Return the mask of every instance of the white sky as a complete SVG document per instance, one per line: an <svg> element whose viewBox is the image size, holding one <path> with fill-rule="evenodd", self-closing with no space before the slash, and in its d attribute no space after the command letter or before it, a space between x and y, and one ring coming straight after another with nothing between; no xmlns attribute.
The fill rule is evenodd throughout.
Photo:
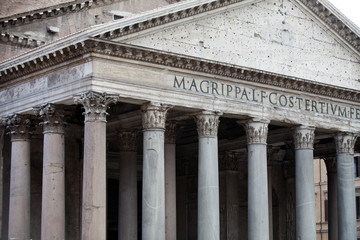
<svg viewBox="0 0 360 240"><path fill-rule="evenodd" d="M360 27L360 0L327 0L329 1L346 16L359 27Z"/></svg>

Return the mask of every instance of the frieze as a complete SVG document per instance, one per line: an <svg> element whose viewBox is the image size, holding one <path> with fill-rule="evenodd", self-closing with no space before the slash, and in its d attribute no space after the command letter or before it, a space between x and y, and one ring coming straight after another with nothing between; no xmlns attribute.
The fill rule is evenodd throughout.
<svg viewBox="0 0 360 240"><path fill-rule="evenodd" d="M220 122L219 118L222 114L221 112L217 112L203 111L195 116L197 127L198 136L201 137L208 137L206 138L213 137L217 137L219 124Z"/></svg>
<svg viewBox="0 0 360 240"><path fill-rule="evenodd" d="M75 104L81 104L83 107L85 111L84 111L83 115L85 115L85 122L92 121L101 121L106 122L106 117L108 114L106 111L111 103L115 103L119 100L119 96L115 94L100 93L92 91L88 91L88 92L82 94L78 96L75 96L74 99Z"/></svg>
<svg viewBox="0 0 360 240"><path fill-rule="evenodd" d="M335 137L336 150L337 154L345 153L354 154L354 148L357 137L357 134L353 133L338 133Z"/></svg>
<svg viewBox="0 0 360 240"><path fill-rule="evenodd" d="M294 134L294 141L295 149L313 149L314 141L314 132L315 128L310 126L298 126L300 127L296 127Z"/></svg>
<svg viewBox="0 0 360 240"><path fill-rule="evenodd" d="M157 103L151 102L146 104L142 105L142 125L144 130L156 129L160 129L165 130L166 115L168 110L173 106Z"/></svg>
<svg viewBox="0 0 360 240"><path fill-rule="evenodd" d="M145 48L132 46L126 44L109 42L101 40L87 40L83 42L79 42L67 47L31 60L8 68L4 67L0 72L0 83L43 69L80 56L89 53L96 53L157 64L200 72L258 83L265 85L273 86L335 98L342 99L354 102L360 102L360 91L337 87L311 81L267 72L244 68L238 66L222 64L197 58L182 55L172 54L156 50L150 50ZM180 85L183 77L177 76L177 80ZM308 107L312 108L312 101ZM87 61L92 61L91 56ZM330 106L326 108L330 110Z"/></svg>

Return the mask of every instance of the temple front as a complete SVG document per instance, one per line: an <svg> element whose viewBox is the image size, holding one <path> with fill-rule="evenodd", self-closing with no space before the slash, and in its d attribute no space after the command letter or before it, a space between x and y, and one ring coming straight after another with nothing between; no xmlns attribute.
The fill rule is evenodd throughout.
<svg viewBox="0 0 360 240"><path fill-rule="evenodd" d="M325 0L190 0L172 4L87 28L7 59L0 63L0 116L2 120L0 144L2 155L0 221L2 239L136 240L246 240L317 240L314 171L314 158L325 159L327 171L328 229L330 240L357 240L360 236L357 230L354 176L354 153L360 153L360 144L357 138L360 132L360 30Z"/></svg>

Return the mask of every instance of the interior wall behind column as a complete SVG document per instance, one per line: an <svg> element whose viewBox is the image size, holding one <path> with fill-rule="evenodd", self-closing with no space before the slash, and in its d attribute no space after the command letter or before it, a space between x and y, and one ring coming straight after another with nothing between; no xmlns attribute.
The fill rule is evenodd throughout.
<svg viewBox="0 0 360 240"><path fill-rule="evenodd" d="M81 211L81 202L82 184L83 146L81 139L68 136L65 140L65 209L66 213L65 215L66 221L65 225L66 235L66 239L80 239L80 233Z"/></svg>
<svg viewBox="0 0 360 240"><path fill-rule="evenodd" d="M31 159L30 157L31 165L31 171L30 175L31 181L31 189L30 193L31 195L30 199L31 203L31 208L30 212L31 216L31 238L35 240L37 239L41 239L41 218L42 196L42 166L43 160L42 162L43 156L43 139L42 134L36 134L31 137Z"/></svg>
<svg viewBox="0 0 360 240"><path fill-rule="evenodd" d="M10 168L11 150L11 146L10 137L7 135L4 136L3 157L3 167L2 171L3 183L3 191L2 212L3 210L2 220L1 239L7 239L8 235L8 222L9 206L9 202L10 180Z"/></svg>

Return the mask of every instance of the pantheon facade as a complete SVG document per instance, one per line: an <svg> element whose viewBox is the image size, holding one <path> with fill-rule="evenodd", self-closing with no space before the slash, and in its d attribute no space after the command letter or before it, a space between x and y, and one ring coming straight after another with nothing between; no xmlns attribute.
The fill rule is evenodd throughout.
<svg viewBox="0 0 360 240"><path fill-rule="evenodd" d="M360 132L360 30L325 0L191 0L183 1L87 28L7 59L0 64L1 165L1 239L66 239L103 240L107 239L180 240L243 240L316 240L314 171L313 158L325 158L328 173L328 224L329 240L357 240L354 176L354 153L360 152L360 145L357 139Z"/></svg>

